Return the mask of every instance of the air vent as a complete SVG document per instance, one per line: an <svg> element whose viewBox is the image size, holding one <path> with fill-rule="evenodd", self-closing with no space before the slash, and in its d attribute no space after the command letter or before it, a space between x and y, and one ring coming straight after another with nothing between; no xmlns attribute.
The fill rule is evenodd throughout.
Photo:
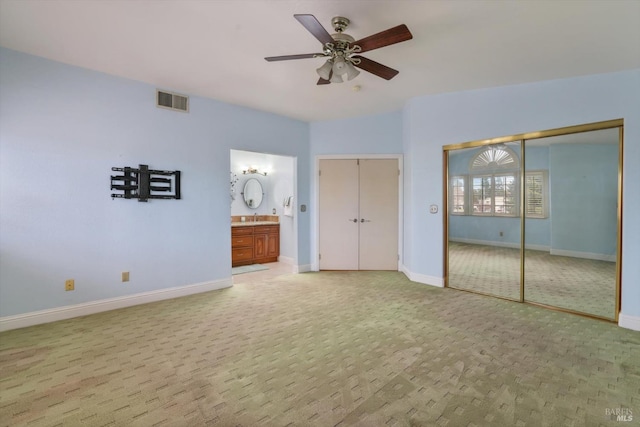
<svg viewBox="0 0 640 427"><path fill-rule="evenodd" d="M157 90L157 106L162 108L166 108L179 111L185 112L189 112L188 103L188 97L186 96L161 90Z"/></svg>

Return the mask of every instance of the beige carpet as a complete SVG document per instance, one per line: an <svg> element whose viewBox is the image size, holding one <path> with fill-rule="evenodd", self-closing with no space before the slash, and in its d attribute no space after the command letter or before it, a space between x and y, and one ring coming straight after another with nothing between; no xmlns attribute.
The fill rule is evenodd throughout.
<svg viewBox="0 0 640 427"><path fill-rule="evenodd" d="M449 289L441 289L413 283L397 272L326 272L284 276L235 284L233 288L23 329L0 334L0 425L7 426L262 426L598 426L621 425L611 419L611 409L631 410L635 420L640 419L640 334L609 323Z"/></svg>

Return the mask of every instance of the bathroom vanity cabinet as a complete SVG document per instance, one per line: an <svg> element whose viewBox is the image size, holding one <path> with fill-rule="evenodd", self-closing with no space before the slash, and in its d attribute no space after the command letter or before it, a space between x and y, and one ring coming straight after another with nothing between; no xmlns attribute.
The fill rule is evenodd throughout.
<svg viewBox="0 0 640 427"><path fill-rule="evenodd" d="M280 224L263 224L255 225L248 223L244 223L240 225L232 225L231 229L232 245L232 267L246 265L273 262L278 261L280 241L279 243Z"/></svg>

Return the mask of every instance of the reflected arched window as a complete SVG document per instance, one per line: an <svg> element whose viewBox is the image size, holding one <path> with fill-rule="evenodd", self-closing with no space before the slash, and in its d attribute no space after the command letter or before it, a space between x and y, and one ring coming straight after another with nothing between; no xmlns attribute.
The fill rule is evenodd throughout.
<svg viewBox="0 0 640 427"><path fill-rule="evenodd" d="M501 145L495 146L488 146L473 157L471 163L470 169L479 171L501 169L512 169L517 171L519 168L519 161L515 153L510 149Z"/></svg>
<svg viewBox="0 0 640 427"><path fill-rule="evenodd" d="M471 208L471 215L508 216L517 216L519 203L519 186L518 182L520 162L515 152L502 144L486 146L472 157L469 168L470 172Z"/></svg>
<svg viewBox="0 0 640 427"><path fill-rule="evenodd" d="M449 214L456 215L499 216L514 217L519 215L520 197L520 160L516 152L503 144L499 144L479 148L468 162L466 173L452 175L449 180ZM525 175L525 214L527 218L546 218L548 214L548 170L528 170Z"/></svg>

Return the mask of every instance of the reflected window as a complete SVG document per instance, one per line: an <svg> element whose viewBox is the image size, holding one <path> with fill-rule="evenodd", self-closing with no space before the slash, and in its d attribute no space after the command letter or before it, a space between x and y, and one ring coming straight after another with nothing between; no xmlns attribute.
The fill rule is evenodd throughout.
<svg viewBox="0 0 640 427"><path fill-rule="evenodd" d="M449 203L450 209L450 213L456 215L467 215L467 207L466 186L467 176L453 176L450 180L450 198Z"/></svg>
<svg viewBox="0 0 640 427"><path fill-rule="evenodd" d="M472 161L471 170L493 169L497 168L504 169L516 169L520 166L515 153L507 148L499 145L497 146L490 146L476 155Z"/></svg>
<svg viewBox="0 0 640 427"><path fill-rule="evenodd" d="M509 216L518 216L518 175L519 161L517 156L513 151L502 144L489 146L476 154L471 160L470 166L471 176L471 197L472 215Z"/></svg>
<svg viewBox="0 0 640 427"><path fill-rule="evenodd" d="M547 171L527 171L525 175L526 176L525 187L525 201L526 217L531 218L548 218L548 186Z"/></svg>
<svg viewBox="0 0 640 427"><path fill-rule="evenodd" d="M490 175L474 175L472 178L472 202L473 210L472 214L477 215L492 215L517 216L517 190L518 190L516 174L492 174Z"/></svg>

